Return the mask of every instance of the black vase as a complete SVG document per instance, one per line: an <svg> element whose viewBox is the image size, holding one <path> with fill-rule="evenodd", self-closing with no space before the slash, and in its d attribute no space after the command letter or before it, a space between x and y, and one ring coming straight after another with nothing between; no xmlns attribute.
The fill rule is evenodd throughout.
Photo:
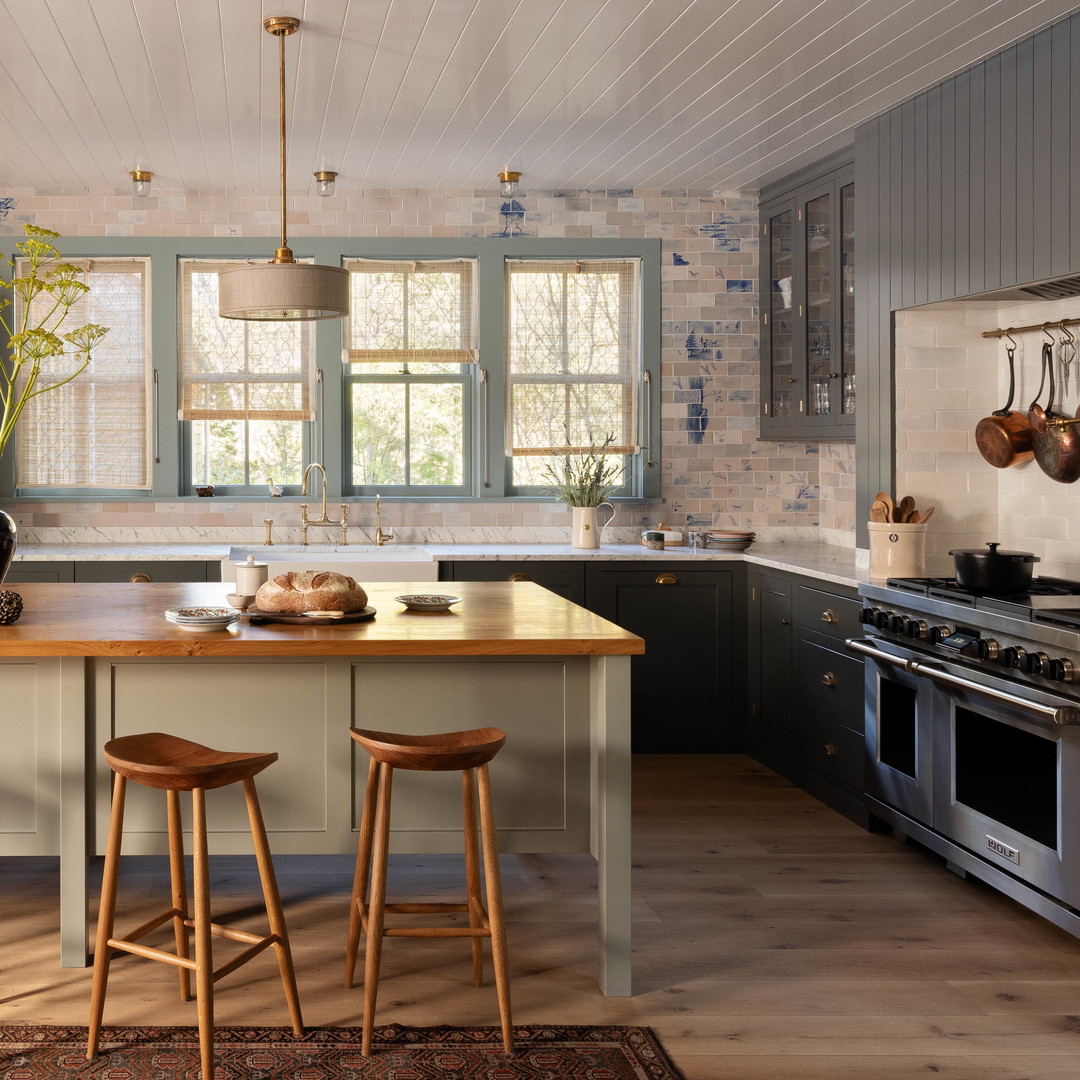
<svg viewBox="0 0 1080 1080"><path fill-rule="evenodd" d="M10 566L13 560L16 548L16 524L14 519L7 513L0 508L0 586L2 586Z"/></svg>

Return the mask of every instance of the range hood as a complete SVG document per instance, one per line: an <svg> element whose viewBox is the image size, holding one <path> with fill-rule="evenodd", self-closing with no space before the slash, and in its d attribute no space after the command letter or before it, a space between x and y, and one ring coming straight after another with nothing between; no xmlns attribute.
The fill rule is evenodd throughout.
<svg viewBox="0 0 1080 1080"><path fill-rule="evenodd" d="M1080 296L1080 273L1066 276L964 297L963 300L996 302L1005 301L1058 300Z"/></svg>

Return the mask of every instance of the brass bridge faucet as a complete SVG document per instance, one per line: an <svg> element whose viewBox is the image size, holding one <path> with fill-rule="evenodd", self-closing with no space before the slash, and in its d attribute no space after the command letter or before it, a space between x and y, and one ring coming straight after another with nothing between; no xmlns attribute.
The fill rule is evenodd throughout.
<svg viewBox="0 0 1080 1080"><path fill-rule="evenodd" d="M309 504L300 504L301 514L301 544L306 547L309 543L307 533L309 525L324 525L341 528L340 545L348 546L347 526L348 504L339 504L342 516L337 520L330 519L327 514L327 481L324 467L319 462L313 462L307 466L303 475L301 494L308 495L308 479L310 472L314 469L318 469L322 478L321 513L318 519L309 521L307 513Z"/></svg>
<svg viewBox="0 0 1080 1080"><path fill-rule="evenodd" d="M384 531L381 521L381 497L376 493L375 499L376 525L374 537L376 546L381 546L394 539L393 530L389 528Z"/></svg>

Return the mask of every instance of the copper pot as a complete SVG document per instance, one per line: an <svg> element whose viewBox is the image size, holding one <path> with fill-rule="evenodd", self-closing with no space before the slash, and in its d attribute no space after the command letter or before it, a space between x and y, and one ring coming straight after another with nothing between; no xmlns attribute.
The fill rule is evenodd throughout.
<svg viewBox="0 0 1080 1080"><path fill-rule="evenodd" d="M976 429L976 441L978 449L986 461L997 468L1004 468L1031 460L1033 456L1031 425L1025 413L1011 411L1015 392L1015 371L1014 364L1015 346L1007 346L1009 373L1009 389L1007 401L1003 407L979 422Z"/></svg>
<svg viewBox="0 0 1080 1080"><path fill-rule="evenodd" d="M1052 346L1045 342L1042 349L1042 377L1039 390L1029 409L1028 417L1032 430L1032 442L1035 458L1041 470L1053 480L1063 483L1072 483L1080 478L1080 433L1075 429L1080 420L1063 416L1053 411L1055 391ZM1047 404L1044 410L1038 403L1044 383L1049 385Z"/></svg>

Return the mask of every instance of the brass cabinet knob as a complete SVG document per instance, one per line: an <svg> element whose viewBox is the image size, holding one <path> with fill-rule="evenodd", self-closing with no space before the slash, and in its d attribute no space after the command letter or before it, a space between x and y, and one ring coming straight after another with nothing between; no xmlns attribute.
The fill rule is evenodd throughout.
<svg viewBox="0 0 1080 1080"><path fill-rule="evenodd" d="M129 583L147 583L153 581L152 576L144 572L140 572L131 575L129 579Z"/></svg>
<svg viewBox="0 0 1080 1080"><path fill-rule="evenodd" d="M834 673L830 672L826 672L822 677L821 681L823 685L830 687L837 686L837 679Z"/></svg>
<svg viewBox="0 0 1080 1080"><path fill-rule="evenodd" d="M782 625L786 626L791 624L791 620L787 618L783 618L780 620Z"/></svg>
<svg viewBox="0 0 1080 1080"><path fill-rule="evenodd" d="M530 581L532 580L528 575L521 573L512 573L507 580L511 582Z"/></svg>
<svg viewBox="0 0 1080 1080"><path fill-rule="evenodd" d="M834 623L837 621L837 617L835 613L832 609L826 609L821 612L820 620L827 623Z"/></svg>
<svg viewBox="0 0 1080 1080"><path fill-rule="evenodd" d="M834 743L829 742L823 745L824 754L828 757L835 757L837 754L837 749Z"/></svg>
<svg viewBox="0 0 1080 1080"><path fill-rule="evenodd" d="M662 573L657 576L655 580L655 584L678 584L678 579L674 574L668 573Z"/></svg>

